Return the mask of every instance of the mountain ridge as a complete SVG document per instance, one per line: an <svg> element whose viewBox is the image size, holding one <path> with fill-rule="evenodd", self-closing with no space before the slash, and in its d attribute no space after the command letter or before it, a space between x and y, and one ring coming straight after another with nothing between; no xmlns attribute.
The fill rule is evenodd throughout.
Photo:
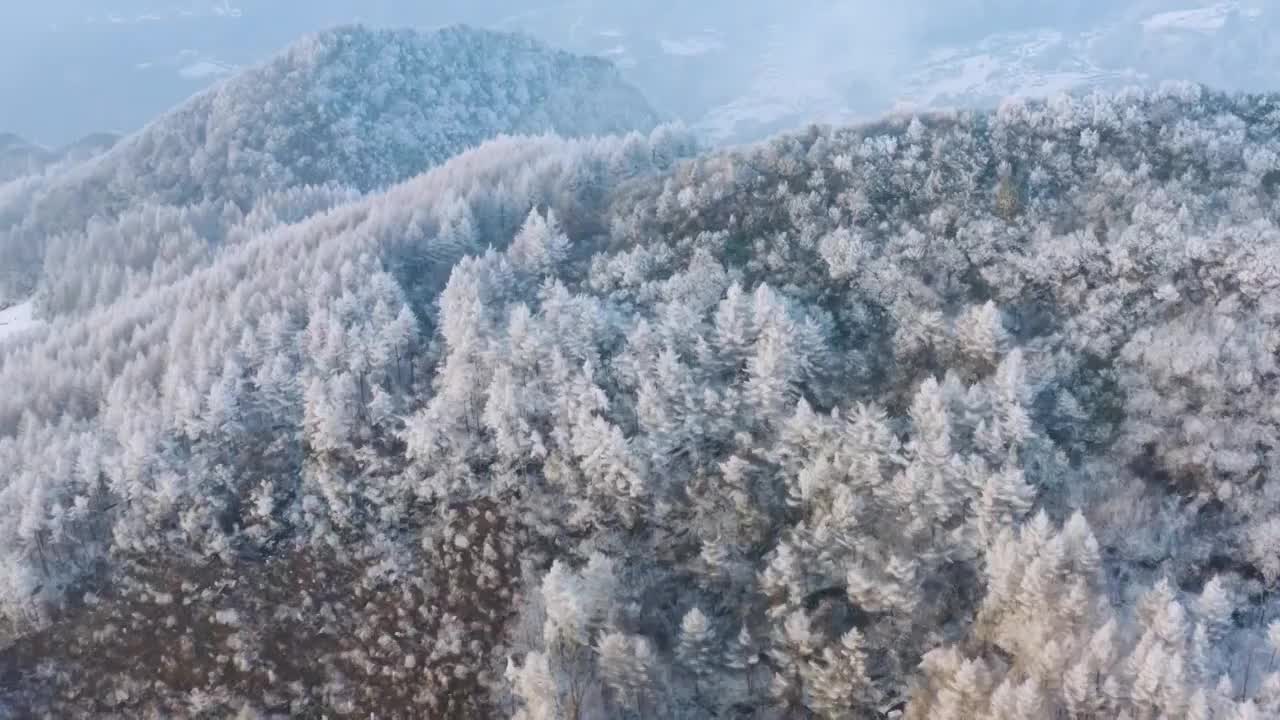
<svg viewBox="0 0 1280 720"><path fill-rule="evenodd" d="M719 717L738 708L768 719L902 708L906 718L1087 716L1216 707L1198 717L1263 717L1280 713L1280 674L1265 670L1280 608L1280 475L1271 469L1280 429L1271 401L1280 390L1279 95L1227 95L1184 84L1147 92L1008 102L993 111L900 115L850 127L815 126L744 147L702 153L670 127L613 138L500 137L392 188L335 201L298 221L269 224L193 271L51 324L1 352L0 450L0 569L0 702L34 715L262 713L462 717L554 718L571 702L583 717Z"/></svg>
<svg viewBox="0 0 1280 720"><path fill-rule="evenodd" d="M179 208L216 202L233 215L249 214L258 198L290 189L338 186L363 192L403 180L497 134L554 132L572 137L652 129L660 118L608 62L554 50L526 36L456 26L433 31L381 30L350 24L307 36L258 66L243 71L198 94L95 157L51 177L32 178L0 195L0 296L15 302L33 291L49 238L83 235L91 219L110 220L140 202Z"/></svg>

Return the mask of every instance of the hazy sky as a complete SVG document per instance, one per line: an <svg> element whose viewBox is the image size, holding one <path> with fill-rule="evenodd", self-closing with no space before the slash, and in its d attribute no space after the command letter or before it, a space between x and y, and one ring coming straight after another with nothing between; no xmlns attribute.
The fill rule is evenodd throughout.
<svg viewBox="0 0 1280 720"><path fill-rule="evenodd" d="M426 27L460 22L532 33L554 45L613 58L661 111L712 126L785 124L797 117L819 119L884 110L905 97L942 98L1043 91L1128 77L1197 75L1193 79L1215 81L1214 70L1231 83L1256 47L1279 45L1253 28L1250 38L1224 37L1224 26L1258 24L1246 8L1267 6L1267 0L788 0L531 1L527 0L44 0L40 2L0 2L0 131L12 131L46 144L60 144L95 130L130 131L239 66L261 61L302 34L344 22L361 21L376 25ZM1148 18L1176 12L1171 30L1146 31ZM1270 73L1251 69L1265 83Z"/></svg>

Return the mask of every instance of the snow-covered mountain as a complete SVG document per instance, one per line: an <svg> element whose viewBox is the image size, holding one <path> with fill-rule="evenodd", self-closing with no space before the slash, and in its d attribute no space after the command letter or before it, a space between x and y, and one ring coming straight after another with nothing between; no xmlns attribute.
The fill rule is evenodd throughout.
<svg viewBox="0 0 1280 720"><path fill-rule="evenodd" d="M660 110L684 120L715 141L748 140L808 122L871 118L891 109L991 105L1007 95L1040 96L1068 90L1190 79L1231 90L1274 90L1274 60L1279 59L1280 7L1266 0L955 0L905 0L891 4L862 0L802 0L786 3L657 0L636 4L561 0L530 5L512 0L446 1L423 4L326 0L301 6L270 1L134 3L115 0L110 11L100 5L30 18L29 43L16 35L0 51L0 96L19 101L0 104L0 127L21 132L82 133L103 127L130 130L187 95L255 63L295 35L355 19L385 25L432 27L458 22L531 34L554 46L611 60ZM30 67L49 69L59 83L34 83ZM77 6L83 0L50 0L53 6Z"/></svg>
<svg viewBox="0 0 1280 720"><path fill-rule="evenodd" d="M242 72L183 103L92 161L0 187L0 302L25 300L40 277L57 278L60 265L93 266L117 276L105 285L119 290L127 276L189 254L195 245L214 244L241 221L260 224L253 211L272 217L301 206L315 212L346 191L365 192L404 180L496 135L556 133L570 137L652 130L659 118L641 95L606 62L550 48L527 36L458 26L431 32L380 30L349 26L308 36L262 64ZM306 200L288 195L291 190L309 195ZM62 307L80 306L68 297Z"/></svg>
<svg viewBox="0 0 1280 720"><path fill-rule="evenodd" d="M183 266L167 254L194 245L190 229L166 233L169 245L137 244L140 229L209 223L208 204L160 208L146 194L116 222L94 223L78 257L54 272L75 311L0 347L0 717L684 718L877 718L1046 718L1279 718L1280 478L1277 468L1280 322L1280 95L1232 96L1181 88L1028 104L1018 112L899 115L871 125L813 129L688 158L689 137L670 128L607 138L503 137L393 187L318 205L301 194L276 205L286 219L268 228L247 216L213 258ZM132 291L102 292L112 261Z"/></svg>
<svg viewBox="0 0 1280 720"><path fill-rule="evenodd" d="M807 123L871 119L887 111L993 106L1008 96L1043 97L1057 93L1176 81L1200 82L1230 90L1275 90L1274 63L1280 43L1280 7L1257 0L1139 0L1117 4L1083 0L1056 3L979 0L942 4L910 0L891 10L875 3L804 0L779 9L750 7L713 14L665 8L664 18L639 23L615 10L570 3L524 14L510 21L579 49L612 58L657 106L679 115L713 141L744 141ZM559 27L574 27L573 33L556 34Z"/></svg>
<svg viewBox="0 0 1280 720"><path fill-rule="evenodd" d="M1007 97L1045 97L1060 93L1177 81L1199 82L1230 90L1259 91L1276 89L1275 62L1280 34L1280 8L1254 0L1194 4L1170 2L1122 4L1083 23L1028 23L973 39L928 41L914 45L915 50L879 53L875 62L866 63L865 48L822 42L829 32L794 23L770 27L768 49L752 67L748 88L738 96L708 109L697 124L712 137L725 140L749 139L770 130L812 122L836 122L871 118L888 110L911 111L994 106ZM834 27L845 27L837 18Z"/></svg>
<svg viewBox="0 0 1280 720"><path fill-rule="evenodd" d="M247 203L245 174L254 179L253 193L295 185L337 183L365 190L399 181L497 134L554 131L569 135L611 133L655 125L657 118L644 99L605 63L552 49L525 36L457 26L434 32L373 30L359 25L313 34L266 61L191 99L124 141L95 166L74 174L73 183L129 184L120 191L135 203L140 192L175 202L216 197Z"/></svg>
<svg viewBox="0 0 1280 720"><path fill-rule="evenodd" d="M0 183L8 182L24 176L43 172L54 166L67 166L87 160L108 150L119 140L119 136L109 133L94 133L61 148L51 149L33 143L13 133L0 133Z"/></svg>
<svg viewBox="0 0 1280 720"><path fill-rule="evenodd" d="M897 105L906 108L931 108L990 105L1008 96L1041 97L1065 91L1184 80L1205 83L1233 90L1275 89L1269 45L1280 30L1280 10L1257 3L1220 2L1209 5L1150 13L1138 13L1080 30L1066 32L1048 27L992 35L972 45L939 47L907 71Z"/></svg>

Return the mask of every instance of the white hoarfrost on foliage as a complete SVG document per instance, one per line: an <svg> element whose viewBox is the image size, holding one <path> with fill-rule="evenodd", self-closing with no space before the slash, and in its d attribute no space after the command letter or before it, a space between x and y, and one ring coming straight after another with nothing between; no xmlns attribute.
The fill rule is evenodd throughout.
<svg viewBox="0 0 1280 720"><path fill-rule="evenodd" d="M376 30L349 26L308 36L260 66L244 71L187 101L93 160L28 181L23 188L0 186L0 303L38 286L46 314L85 309L148 283L148 274L188 273L199 255L240 238L236 230L242 222L291 221L324 208L307 196L339 188L365 193L408 178L499 134L552 132L567 136L590 136L651 129L658 120L643 98L606 62L550 49L524 36L454 27L431 32ZM95 268L82 287L67 287L68 272L79 276L88 267Z"/></svg>
<svg viewBox="0 0 1280 720"><path fill-rule="evenodd" d="M1092 96L785 135L755 146L694 157L689 136L671 128L605 139L499 138L405 183L358 198L326 195L283 220L254 227L189 273L153 281L59 321L0 355L0 643L0 702L35 715L301 715L563 719L675 717L982 719L1279 717L1280 480L1275 474L1280 265L1280 100L1177 86L1158 92Z"/></svg>

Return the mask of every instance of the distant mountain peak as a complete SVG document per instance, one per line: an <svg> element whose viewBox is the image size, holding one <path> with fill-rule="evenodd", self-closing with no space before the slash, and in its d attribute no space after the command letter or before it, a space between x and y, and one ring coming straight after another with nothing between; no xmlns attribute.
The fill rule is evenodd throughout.
<svg viewBox="0 0 1280 720"><path fill-rule="evenodd" d="M430 31L376 29L361 25L344 25L308 35L260 65L246 69L197 96L121 144L112 155L119 157L141 153L182 161L177 173L193 173L186 163L232 171L238 163L265 163L259 175L264 182L279 185L336 182L367 190L412 176L464 148L500 133L602 134L653 127L658 118L641 96L607 62L552 49L526 36L457 26ZM212 191L197 191L202 198L220 194Z"/></svg>
<svg viewBox="0 0 1280 720"><path fill-rule="evenodd" d="M376 29L348 24L306 36L263 63L241 71L178 106L92 160L45 180L32 199L0 200L0 277L32 278L43 261L41 249L51 236L81 232L91 217L110 218L141 202L178 206L208 202L229 203L246 212L264 195L296 187L339 186L366 192L401 182L495 136L506 134L592 136L651 130L660 119L643 97L606 61L554 50L527 36L456 26L430 31ZM23 297L31 287L0 287L0 297ZM21 224L5 227L6 217L25 216Z"/></svg>
<svg viewBox="0 0 1280 720"><path fill-rule="evenodd" d="M0 132L0 151L9 150L14 148L31 146L32 144L24 138L14 133L4 132Z"/></svg>

